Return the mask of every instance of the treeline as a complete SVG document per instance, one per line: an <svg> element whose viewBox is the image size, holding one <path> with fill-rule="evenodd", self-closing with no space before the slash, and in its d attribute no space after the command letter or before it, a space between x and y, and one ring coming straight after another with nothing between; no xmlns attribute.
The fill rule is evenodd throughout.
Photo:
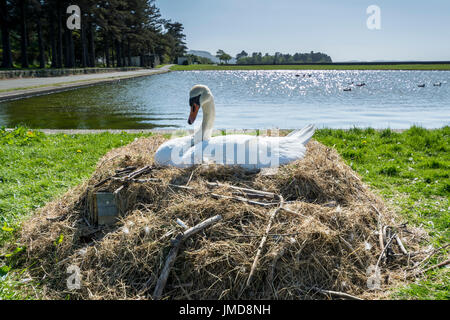
<svg viewBox="0 0 450 320"><path fill-rule="evenodd" d="M237 54L236 58L237 60L236 64L285 64L308 63L332 63L331 57L326 54L318 52L302 53L289 54L285 54L278 52L273 55L269 55L267 52L264 56L261 52L255 52L250 55L243 51L241 53Z"/></svg>
<svg viewBox="0 0 450 320"><path fill-rule="evenodd" d="M105 67L120 67L133 65L132 57L141 57L140 66L150 66L155 60L164 63L172 63L186 52L184 29L181 23L163 19L153 0L79 0L75 1L55 0L0 0L0 28L2 40L1 55L1 68L23 67L59 68L107 66ZM65 25L70 15L66 13L67 6L77 4L81 10L81 30L71 30Z"/></svg>
<svg viewBox="0 0 450 320"><path fill-rule="evenodd" d="M208 58L199 56L192 54L188 54L184 56L187 58L183 64L186 65L195 64L213 64L213 61Z"/></svg>

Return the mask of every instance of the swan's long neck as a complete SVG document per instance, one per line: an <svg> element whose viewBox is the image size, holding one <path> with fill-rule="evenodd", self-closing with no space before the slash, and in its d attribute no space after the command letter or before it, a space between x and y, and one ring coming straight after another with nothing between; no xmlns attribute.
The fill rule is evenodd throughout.
<svg viewBox="0 0 450 320"><path fill-rule="evenodd" d="M203 117L201 128L195 133L195 137L196 141L205 141L210 139L211 137L215 119L215 105L214 100L211 95L210 99L209 99L202 104Z"/></svg>

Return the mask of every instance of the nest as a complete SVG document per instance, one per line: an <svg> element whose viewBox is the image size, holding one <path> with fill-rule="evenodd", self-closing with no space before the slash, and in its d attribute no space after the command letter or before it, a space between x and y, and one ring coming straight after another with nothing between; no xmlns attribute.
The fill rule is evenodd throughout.
<svg viewBox="0 0 450 320"><path fill-rule="evenodd" d="M113 150L102 158L90 179L44 207L23 225L20 241L27 249L22 262L29 270L31 276L43 285L43 298L60 299L68 297L79 299L316 299L335 297L380 298L392 287L405 281L405 270L421 257L417 251L426 234L421 230L400 225L393 213L387 209L381 198L370 191L351 168L344 163L336 151L313 140L308 144L307 156L301 160L280 168L272 174L246 171L235 167L203 165L185 169L152 167L154 151L165 139L158 136L138 140L127 146ZM116 190L121 187L121 219L112 226L94 226L88 221L89 195L96 190ZM140 181L111 179L125 168L140 168L150 166ZM68 290L68 267L74 265L80 269L81 287L77 290ZM190 237L177 242L186 230L219 215L217 220ZM277 195L271 200L264 196L264 192ZM168 261L175 252L174 260Z"/></svg>

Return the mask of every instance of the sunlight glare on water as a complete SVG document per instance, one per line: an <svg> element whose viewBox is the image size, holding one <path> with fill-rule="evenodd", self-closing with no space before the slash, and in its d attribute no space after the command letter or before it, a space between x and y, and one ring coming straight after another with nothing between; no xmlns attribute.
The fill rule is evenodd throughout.
<svg viewBox="0 0 450 320"><path fill-rule="evenodd" d="M21 124L36 128L117 128L124 129L170 127L192 128L186 123L189 111L188 94L191 87L196 84L205 84L212 90L216 104L216 128L224 129L231 128L299 128L309 123L314 123L319 127L339 128L364 127L402 129L414 124L429 128L438 128L449 124L450 114L450 72L442 71L332 71L293 70L289 71L201 71L177 72L125 81L116 84L102 85L32 98L0 103L0 126L12 127ZM425 89L417 86L422 83L426 84ZM432 85L441 82L441 86ZM345 88L352 88L346 93ZM364 82L365 86L357 87ZM201 121L201 113L197 122Z"/></svg>

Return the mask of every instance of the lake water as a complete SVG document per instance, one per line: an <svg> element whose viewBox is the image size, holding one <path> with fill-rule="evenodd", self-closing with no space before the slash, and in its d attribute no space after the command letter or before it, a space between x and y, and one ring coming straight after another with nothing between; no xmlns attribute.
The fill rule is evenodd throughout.
<svg viewBox="0 0 450 320"><path fill-rule="evenodd" d="M318 127L341 128L358 127L389 128L398 129L407 128L414 124L429 128L437 128L450 124L450 71L300 71L203 71L177 72L123 81L114 84L100 85L53 94L0 103L0 126L13 127L20 124L35 128L52 128L56 129L75 128L101 129L105 128L126 129L157 128L188 128L187 119L189 111L188 98L189 89L196 84L207 84L215 95L216 109L215 127L223 129L232 128L299 128L309 123L315 123ZM366 85L362 87L355 86L363 81ZM425 88L419 88L417 84L426 84ZM441 82L441 87L432 85ZM342 90L352 88L349 92Z"/></svg>

